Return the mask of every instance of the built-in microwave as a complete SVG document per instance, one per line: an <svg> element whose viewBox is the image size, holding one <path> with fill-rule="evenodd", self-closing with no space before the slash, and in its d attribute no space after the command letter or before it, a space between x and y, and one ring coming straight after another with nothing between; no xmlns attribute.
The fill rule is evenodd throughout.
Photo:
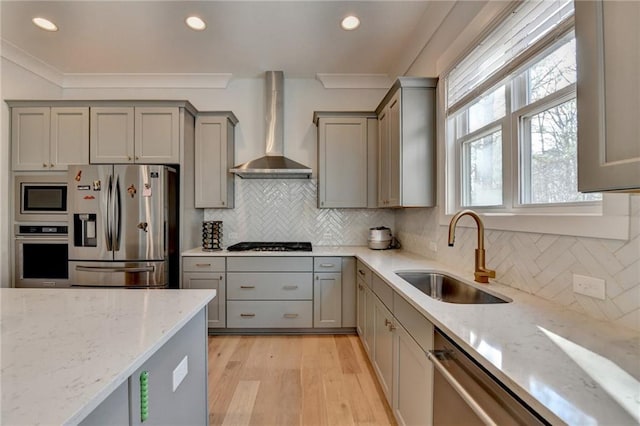
<svg viewBox="0 0 640 426"><path fill-rule="evenodd" d="M61 174L51 175L19 175L15 177L15 221L22 222L47 222L51 221L58 222L67 221L67 190L66 175Z"/></svg>

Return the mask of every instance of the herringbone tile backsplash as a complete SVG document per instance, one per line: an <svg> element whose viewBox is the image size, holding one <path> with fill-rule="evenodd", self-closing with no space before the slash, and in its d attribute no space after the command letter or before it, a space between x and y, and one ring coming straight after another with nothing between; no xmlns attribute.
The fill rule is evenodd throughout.
<svg viewBox="0 0 640 426"><path fill-rule="evenodd" d="M366 245L369 228L377 226L393 227L394 221L393 212L388 210L370 209L318 209L316 199L316 180L252 179L245 180L236 178L235 187L235 209L205 209L205 220L223 220L223 247L242 241L309 241L314 245Z"/></svg>
<svg viewBox="0 0 640 426"><path fill-rule="evenodd" d="M625 241L517 232L486 230L487 266L495 270L499 282L554 302L601 320L612 322L640 331L640 196L633 195L631 199L630 239ZM456 245L448 248L448 228L438 224L438 214L436 209L404 209L396 214L396 228L404 249L434 258L443 263L458 267L462 267L472 274L474 265L474 252L477 242L476 229L459 227L456 231ZM606 280L606 300L603 301L573 293L572 274L586 275ZM436 241L438 249L435 253L429 250L429 241Z"/></svg>

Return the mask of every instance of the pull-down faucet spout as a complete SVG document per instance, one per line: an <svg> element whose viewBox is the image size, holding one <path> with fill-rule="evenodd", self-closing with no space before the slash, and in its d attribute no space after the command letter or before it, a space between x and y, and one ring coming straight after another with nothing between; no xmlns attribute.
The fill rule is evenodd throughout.
<svg viewBox="0 0 640 426"><path fill-rule="evenodd" d="M490 278L495 278L495 271L486 268L485 263L484 234L484 225L479 215L473 211L466 209L458 212L453 216L449 225L448 240L448 246L454 247L455 231L458 220L463 216L467 215L473 218L476 223L478 232L477 233L478 237L477 248L475 251L475 271L474 273L475 281L481 283L488 283Z"/></svg>

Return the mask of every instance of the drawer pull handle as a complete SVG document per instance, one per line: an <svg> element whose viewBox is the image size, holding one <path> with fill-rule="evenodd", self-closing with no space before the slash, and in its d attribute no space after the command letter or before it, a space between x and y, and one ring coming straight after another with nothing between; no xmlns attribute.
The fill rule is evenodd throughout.
<svg viewBox="0 0 640 426"><path fill-rule="evenodd" d="M209 263L198 263L194 266L201 267L209 267L212 265Z"/></svg>
<svg viewBox="0 0 640 426"><path fill-rule="evenodd" d="M243 317L255 317L255 313L241 313L240 316Z"/></svg>
<svg viewBox="0 0 640 426"><path fill-rule="evenodd" d="M361 269L359 269L358 272L361 276L365 276L366 275L364 271Z"/></svg>
<svg viewBox="0 0 640 426"><path fill-rule="evenodd" d="M298 316L298 314L293 314L289 313L287 314L283 314L284 318L297 318Z"/></svg>
<svg viewBox="0 0 640 426"><path fill-rule="evenodd" d="M298 289L298 286L296 285L286 285L282 287L285 290L293 290Z"/></svg>
<svg viewBox="0 0 640 426"><path fill-rule="evenodd" d="M241 285L240 288L243 289L254 289L255 287L256 286Z"/></svg>
<svg viewBox="0 0 640 426"><path fill-rule="evenodd" d="M392 322L385 318L385 326L388 326L392 324Z"/></svg>
<svg viewBox="0 0 640 426"><path fill-rule="evenodd" d="M330 263L324 263L319 265L321 266L319 267L328 268L334 267L334 264Z"/></svg>

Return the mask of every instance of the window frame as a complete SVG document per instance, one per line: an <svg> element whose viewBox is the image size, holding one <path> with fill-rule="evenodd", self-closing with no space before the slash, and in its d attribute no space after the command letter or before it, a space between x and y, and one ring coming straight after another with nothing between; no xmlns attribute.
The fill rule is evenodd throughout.
<svg viewBox="0 0 640 426"><path fill-rule="evenodd" d="M530 48L514 59L518 66L505 65L509 72L501 78L491 76L471 93L463 97L451 109L447 102L447 74L468 54L469 50L449 67L444 74L444 84L439 88L441 119L444 125L439 132L438 141L443 147L439 155L443 165L442 182L440 225L447 225L455 211L469 207L482 215L488 229L616 239L629 239L629 196L625 194L603 194L602 201L586 201L548 204L525 204L521 202L522 176L520 172L522 144L519 138L522 119L577 97L575 82L524 107L527 96L525 70L560 46L564 39L575 30L574 17L571 16L558 25L556 29L538 41ZM502 127L503 203L499 206L464 206L463 201L463 186L461 146L465 142L490 133ZM505 116L458 138L458 119L450 120L461 113L468 114L468 108L482 96L490 93L504 83L506 110Z"/></svg>

